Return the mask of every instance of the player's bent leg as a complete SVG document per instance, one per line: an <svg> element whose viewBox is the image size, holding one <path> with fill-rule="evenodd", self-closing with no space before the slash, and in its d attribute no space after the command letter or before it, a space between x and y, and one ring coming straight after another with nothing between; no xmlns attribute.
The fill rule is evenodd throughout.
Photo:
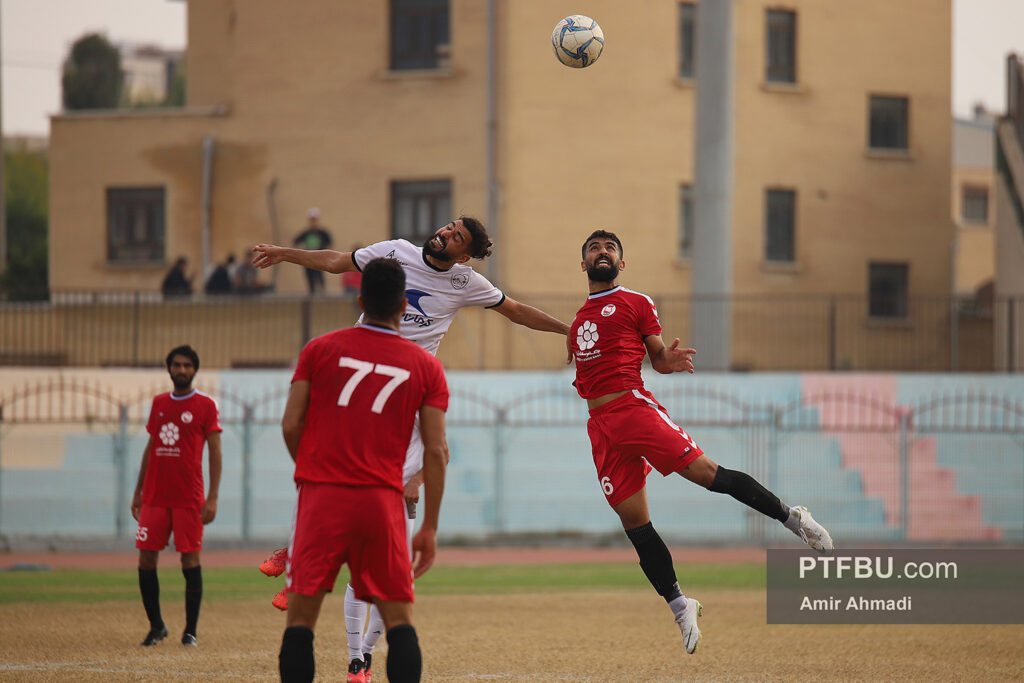
<svg viewBox="0 0 1024 683"><path fill-rule="evenodd" d="M646 495L646 488L642 487L639 491L631 495L624 500L612 506L612 508L619 517L623 527L628 533L629 529L639 527L649 523L650 519Z"/></svg>
<svg viewBox="0 0 1024 683"><path fill-rule="evenodd" d="M387 678L393 683L419 683L422 672L422 656L416 632L411 622L411 603L375 601L387 628L388 651L386 664Z"/></svg>

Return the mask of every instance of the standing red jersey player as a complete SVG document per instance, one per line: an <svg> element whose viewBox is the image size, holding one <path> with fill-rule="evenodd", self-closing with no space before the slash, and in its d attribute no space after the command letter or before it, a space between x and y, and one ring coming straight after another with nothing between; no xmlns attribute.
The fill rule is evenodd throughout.
<svg viewBox="0 0 1024 683"><path fill-rule="evenodd" d="M288 555L287 580L288 599L287 621L279 656L279 669L282 682L313 681L315 670L313 632L325 593L332 590L341 565L348 564L356 598L376 604L384 621L389 648L386 664L388 679L393 682L420 681L422 657L411 617L413 567L407 551L403 473L407 447L418 414L424 450L425 513L422 527L412 541L417 578L434 563L436 533L447 458L445 415L449 396L442 365L434 356L399 335L399 323L406 306L404 269L397 261L378 257L364 266L359 303L364 312L363 322L354 328L328 333L309 342L300 355L282 422L285 443L294 460L298 499Z"/></svg>
<svg viewBox="0 0 1024 683"><path fill-rule="evenodd" d="M673 472L716 493L723 493L782 523L815 550L830 555L834 546L828 532L802 507L790 507L746 473L720 467L709 458L644 387L641 372L641 360L647 355L658 373L693 372L694 349L680 349L678 338L669 347L663 343L657 311L651 298L617 285L618 274L625 268L620 239L613 233L598 229L584 241L582 269L588 274L590 296L572 323L567 343L576 363L575 388L587 402L590 414L588 427L599 483L639 557L641 568L657 592L667 601L683 636L686 652L695 653L701 637L696 621L703 608L697 600L683 596L675 575L671 553L651 524L644 485L652 466L665 476Z"/></svg>
<svg viewBox="0 0 1024 683"><path fill-rule="evenodd" d="M204 525L212 522L216 514L222 459L220 437L221 428L217 405L211 397L192 388L193 379L199 368L199 359L195 350L185 344L172 350L165 361L174 387L174 391L154 397L147 427L150 437L144 452L131 508L133 516L138 522L135 545L139 550L139 583L144 607L150 623L150 630L141 646L156 645L168 635L161 615L157 571L158 557L173 531L175 549L179 552L185 583L186 624L181 641L186 646L197 646L196 630L202 596L202 580L200 557ZM204 497L202 458L204 442L209 444L209 493Z"/></svg>

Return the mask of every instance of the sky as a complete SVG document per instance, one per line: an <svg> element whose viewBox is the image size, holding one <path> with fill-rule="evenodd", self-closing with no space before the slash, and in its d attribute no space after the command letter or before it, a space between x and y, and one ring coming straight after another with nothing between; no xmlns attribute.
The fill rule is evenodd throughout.
<svg viewBox="0 0 1024 683"><path fill-rule="evenodd" d="M0 61L2 65L2 127L5 135L48 135L48 116L60 110L60 66L72 42L87 32L103 32L111 41L155 44L166 49L183 49L186 45L186 3L182 0L0 0ZM952 114L961 118L970 118L974 104L981 102L989 111L1003 112L1005 108L1004 61L1008 51L1024 55L1024 0L953 0L953 55Z"/></svg>

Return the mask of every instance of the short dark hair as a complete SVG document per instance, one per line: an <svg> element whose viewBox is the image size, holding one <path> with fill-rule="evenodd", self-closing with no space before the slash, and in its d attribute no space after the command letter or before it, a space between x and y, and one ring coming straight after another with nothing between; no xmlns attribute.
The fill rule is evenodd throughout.
<svg viewBox="0 0 1024 683"><path fill-rule="evenodd" d="M171 350L167 356L166 361L167 370L170 370L172 363L174 357L178 355L184 356L191 360L198 372L200 364L197 352L189 345L181 345Z"/></svg>
<svg viewBox="0 0 1024 683"><path fill-rule="evenodd" d="M460 216L457 220L461 220L471 238L471 244L470 255L472 258L483 259L492 254L491 247L493 243L489 237L485 227L481 221L475 218L466 216Z"/></svg>
<svg viewBox="0 0 1024 683"><path fill-rule="evenodd" d="M402 267L395 259L374 258L363 267L360 294L366 317L378 320L388 320L400 310L405 297L406 276Z"/></svg>
<svg viewBox="0 0 1024 683"><path fill-rule="evenodd" d="M615 233L601 229L598 229L588 236L584 242L581 249L582 256L585 261L586 257L586 248L590 241L601 238L614 240L618 247L620 259L622 257L623 253L622 243Z"/></svg>

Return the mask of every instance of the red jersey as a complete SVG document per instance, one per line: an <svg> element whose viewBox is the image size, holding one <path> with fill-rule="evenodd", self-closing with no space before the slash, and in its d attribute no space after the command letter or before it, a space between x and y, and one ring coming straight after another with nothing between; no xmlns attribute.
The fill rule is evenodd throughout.
<svg viewBox="0 0 1024 683"><path fill-rule="evenodd" d="M435 357L390 329L361 324L354 328L335 331L315 338L301 352L293 379L310 381L310 395L296 461L295 481L323 483L360 487L389 487L403 492L402 471L415 420L421 406L427 405L447 410L449 395L442 364Z"/></svg>
<svg viewBox="0 0 1024 683"><path fill-rule="evenodd" d="M582 398L589 399L620 391L643 388L640 365L646 353L645 336L661 334L662 330L655 305L646 295L618 286L610 290L590 295L587 301L577 314L570 328L569 336L576 367L576 379L573 384Z"/></svg>
<svg viewBox="0 0 1024 683"><path fill-rule="evenodd" d="M189 395L179 397L170 393L157 395L154 399L146 429L153 441L143 486L142 504L163 507L201 507L205 500L202 458L206 438L209 434L222 431L217 403L208 395L194 389Z"/></svg>

